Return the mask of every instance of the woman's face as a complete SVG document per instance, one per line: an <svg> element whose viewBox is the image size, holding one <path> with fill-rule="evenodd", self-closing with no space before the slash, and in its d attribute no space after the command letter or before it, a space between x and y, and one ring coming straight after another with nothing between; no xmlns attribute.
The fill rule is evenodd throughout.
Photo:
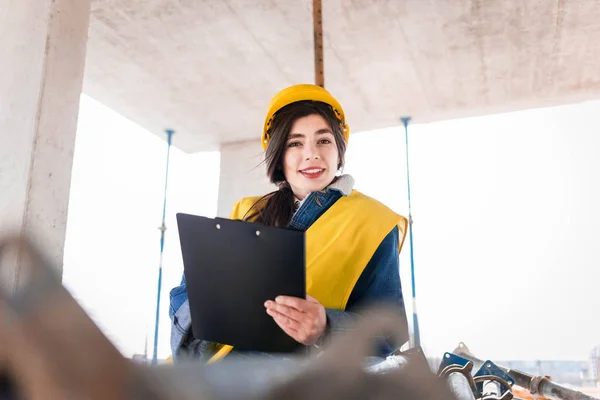
<svg viewBox="0 0 600 400"><path fill-rule="evenodd" d="M322 116L314 114L296 120L293 124L287 140L283 158L283 170L285 177L296 197L302 199L312 192L323 190L332 182L335 177L338 168L339 156L333 133L330 126Z"/></svg>

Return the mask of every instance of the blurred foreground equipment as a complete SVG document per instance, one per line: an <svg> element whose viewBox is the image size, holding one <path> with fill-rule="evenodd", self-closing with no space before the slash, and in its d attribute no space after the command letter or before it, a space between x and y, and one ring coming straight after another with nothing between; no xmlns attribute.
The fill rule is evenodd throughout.
<svg viewBox="0 0 600 400"><path fill-rule="evenodd" d="M19 263L19 281L17 289L0 291L0 374L3 378L5 393L0 393L0 398L33 399L167 399L162 387L158 387L134 365L124 358L101 332L61 284L59 279L42 256L24 239L6 239L0 243L0 276L8 263Z"/></svg>
<svg viewBox="0 0 600 400"><path fill-rule="evenodd" d="M25 238L0 239L0 278L8 265L19 262L19 284L15 290L0 289L0 399L110 399L114 400L127 399L202 399L251 398L274 399L334 398L415 399L450 399L451 395L445 384L430 371L421 352L411 352L391 357L383 362L364 366L365 356L372 345L371 338L379 333L392 334L406 324L393 313L380 312L370 314L355 331L334 341L329 349L315 358L248 359L229 358L208 367L195 363L153 367L137 364L124 358L101 332L63 286L47 261Z"/></svg>
<svg viewBox="0 0 600 400"><path fill-rule="evenodd" d="M414 348L383 359L368 359L375 336L395 336L401 343L406 341L406 322L395 313L382 309L367 313L355 330L335 339L325 351L314 357L248 358L240 359L232 357L208 366L196 363L154 366L140 365L124 358L101 332L67 291L42 255L25 239L13 238L0 241L0 399L61 399L117 400L134 399L162 400L287 399L428 399L432 400L465 399L512 399L512 384L522 385L552 399L586 400L590 397L554 384L545 378L514 375L515 371L506 371L490 362L483 363L468 354L456 355L447 353L437 375L432 373L420 348ZM6 266L19 264L19 283L16 289L7 288L1 278ZM470 374L477 363L482 364L475 375Z"/></svg>

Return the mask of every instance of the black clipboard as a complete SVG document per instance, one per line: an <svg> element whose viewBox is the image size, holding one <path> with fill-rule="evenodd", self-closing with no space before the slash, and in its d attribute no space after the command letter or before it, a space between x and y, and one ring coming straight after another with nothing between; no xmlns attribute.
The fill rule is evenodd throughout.
<svg viewBox="0 0 600 400"><path fill-rule="evenodd" d="M274 300L279 294L305 298L305 232L284 228L268 227L258 224L220 218L209 218L181 213L177 213L177 220L192 323L192 330L195 338L231 345L240 350L270 352L292 352L300 347L299 343L287 335L266 312L264 305L265 300Z"/></svg>

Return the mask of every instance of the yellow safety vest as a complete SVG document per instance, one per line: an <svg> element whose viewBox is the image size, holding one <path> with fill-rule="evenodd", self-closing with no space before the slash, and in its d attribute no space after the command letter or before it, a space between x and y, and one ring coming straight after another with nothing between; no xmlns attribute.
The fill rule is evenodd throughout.
<svg viewBox="0 0 600 400"><path fill-rule="evenodd" d="M351 293L362 272L383 240L396 225L399 229L398 253L401 250L407 230L408 221L381 203L355 190L348 196L343 196L312 224L306 232L306 292L315 298L326 308L344 310ZM261 197L247 197L236 203L230 217L232 219L242 219ZM227 345L219 345L221 349L208 361L211 363L219 360L226 356L234 347Z"/></svg>

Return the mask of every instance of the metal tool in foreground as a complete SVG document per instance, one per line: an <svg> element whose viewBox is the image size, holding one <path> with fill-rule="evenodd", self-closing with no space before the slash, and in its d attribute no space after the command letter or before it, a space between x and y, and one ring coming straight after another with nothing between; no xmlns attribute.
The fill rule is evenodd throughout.
<svg viewBox="0 0 600 400"><path fill-rule="evenodd" d="M597 400L596 398L576 390L568 388L564 386L551 381L550 377L532 375L516 370L503 367L495 364L490 361L484 361L471 354L468 348L464 343L460 343L458 347L453 352L452 356L473 364L473 368L478 368L481 373L474 376L474 380L477 384L482 383L476 390L475 395L479 394L483 395L487 391L488 396L493 396L493 393L497 393L497 389L502 386L502 380L511 386L516 385L529 391L534 398L540 397L555 400ZM497 378L490 379L493 375Z"/></svg>

